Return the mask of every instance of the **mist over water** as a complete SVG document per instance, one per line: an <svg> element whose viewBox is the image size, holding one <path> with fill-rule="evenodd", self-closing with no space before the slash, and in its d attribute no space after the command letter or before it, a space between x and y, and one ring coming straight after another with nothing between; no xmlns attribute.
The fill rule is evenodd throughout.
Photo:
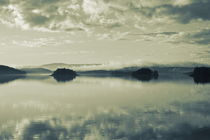
<svg viewBox="0 0 210 140"><path fill-rule="evenodd" d="M36 65L26 66L28 67L35 68L39 67L44 68L51 70L55 70L58 68L69 68L78 71L99 70L122 70L124 69L135 70L142 67L165 68L163 67L170 68L178 67L185 68L192 68L200 66L210 66L210 63L206 63L188 62L180 62L164 63L166 62L160 63L148 62L140 60L134 60L136 61L123 62L113 61L105 63L89 64L73 64L61 63L57 63L45 64L40 66ZM25 66L15 66L21 68L27 67Z"/></svg>

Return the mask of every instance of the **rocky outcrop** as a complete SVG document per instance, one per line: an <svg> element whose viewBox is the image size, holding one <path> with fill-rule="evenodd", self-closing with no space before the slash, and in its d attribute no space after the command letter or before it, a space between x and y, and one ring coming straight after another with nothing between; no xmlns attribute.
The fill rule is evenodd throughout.
<svg viewBox="0 0 210 140"><path fill-rule="evenodd" d="M142 68L136 71L132 72L132 75L133 77L138 79L139 80L144 81L148 81L153 79L157 79L159 75L158 72L159 71L154 71L148 68Z"/></svg>

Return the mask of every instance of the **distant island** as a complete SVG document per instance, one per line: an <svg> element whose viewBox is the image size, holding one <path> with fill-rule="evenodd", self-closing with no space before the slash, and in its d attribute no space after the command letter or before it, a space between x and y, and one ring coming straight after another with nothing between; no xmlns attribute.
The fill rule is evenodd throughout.
<svg viewBox="0 0 210 140"><path fill-rule="evenodd" d="M27 73L28 74L48 74L52 73L52 71L44 68L21 68L23 69L19 69Z"/></svg>

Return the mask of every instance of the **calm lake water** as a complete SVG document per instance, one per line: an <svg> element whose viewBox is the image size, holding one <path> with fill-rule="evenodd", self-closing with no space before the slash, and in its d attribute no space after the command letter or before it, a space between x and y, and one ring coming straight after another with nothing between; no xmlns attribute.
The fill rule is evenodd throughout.
<svg viewBox="0 0 210 140"><path fill-rule="evenodd" d="M68 82L56 82L52 77L44 76L37 77L33 76L29 78L15 80L8 83L0 84L0 140L92 140L209 140L210 136L210 84L195 84L191 78L183 80L164 80L144 82L135 80L130 80L121 78L101 77L90 77L80 76L73 80Z"/></svg>

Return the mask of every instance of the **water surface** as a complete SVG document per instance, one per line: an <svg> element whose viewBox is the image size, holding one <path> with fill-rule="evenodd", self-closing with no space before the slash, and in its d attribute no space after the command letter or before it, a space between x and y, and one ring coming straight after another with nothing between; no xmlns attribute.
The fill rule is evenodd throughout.
<svg viewBox="0 0 210 140"><path fill-rule="evenodd" d="M207 140L210 136L210 84L195 84L191 78L168 80L166 76L159 80L153 80L146 82L130 79L115 77L96 77L80 76L68 82L57 82L53 77L45 76L29 76L28 78L18 79L5 83L0 84L0 140L10 140L14 139L21 140L71 140L110 140L114 139L121 140L189 140Z"/></svg>

